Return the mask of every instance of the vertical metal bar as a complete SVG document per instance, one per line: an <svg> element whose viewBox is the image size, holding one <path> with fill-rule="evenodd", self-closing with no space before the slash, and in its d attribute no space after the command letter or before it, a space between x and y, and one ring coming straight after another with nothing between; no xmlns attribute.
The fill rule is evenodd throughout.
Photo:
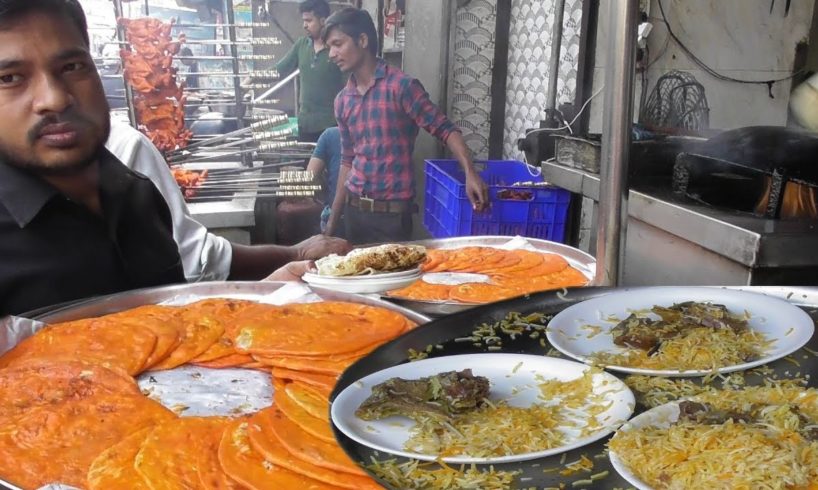
<svg viewBox="0 0 818 490"><path fill-rule="evenodd" d="M491 87L491 99L489 139L489 149L488 153L489 159L502 159L505 127L505 116L507 93L508 62L511 18L511 2L498 1L496 7L495 40Z"/></svg>
<svg viewBox="0 0 818 490"><path fill-rule="evenodd" d="M120 61L123 72L123 83L125 91L126 105L127 105L129 120L132 127L137 128L137 123L133 97L133 92L132 88L125 79L124 74L124 62ZM116 31L117 40L120 42L121 49L127 49L125 34L125 27L117 22ZM116 20L124 17L122 2L122 0L113 0Z"/></svg>
<svg viewBox="0 0 818 490"><path fill-rule="evenodd" d="M227 34L230 41L230 54L232 58L231 62L233 73L233 83L236 101L236 109L238 121L238 129L243 128L244 107L241 90L241 80L239 76L240 68L238 58L238 47L236 43L237 37L235 23L235 16L233 4L233 0L225 0L223 2L228 25L226 29Z"/></svg>
<svg viewBox="0 0 818 490"><path fill-rule="evenodd" d="M551 53L548 76L549 78L546 102L546 119L556 108L557 88L559 68L560 54L562 39L565 0L558 0L555 2L554 23L552 27L551 46Z"/></svg>
<svg viewBox="0 0 818 490"><path fill-rule="evenodd" d="M224 0L223 5L228 24L225 29L230 43L229 49L232 58L231 62L233 73L233 85L235 97L235 109L236 113L237 129L242 129L244 126L244 120L246 107L243 102L241 89L240 68L238 58L238 47L236 43L237 37L236 32L233 0ZM252 166L252 157L243 153L243 161L246 166Z"/></svg>
<svg viewBox="0 0 818 490"><path fill-rule="evenodd" d="M617 0L609 2L609 22L605 80L605 89L601 163L601 182L599 212L599 226L597 242L597 265L595 282L599 285L616 285L620 283L622 274L620 266L625 249L626 225L628 216L627 207L628 190L627 179L629 151L631 138L633 101L633 85L639 0Z"/></svg>

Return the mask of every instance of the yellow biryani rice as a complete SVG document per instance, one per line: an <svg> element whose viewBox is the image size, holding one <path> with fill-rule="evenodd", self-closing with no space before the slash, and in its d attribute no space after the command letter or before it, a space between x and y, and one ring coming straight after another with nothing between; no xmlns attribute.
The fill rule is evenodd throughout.
<svg viewBox="0 0 818 490"><path fill-rule="evenodd" d="M761 357L771 344L764 334L753 330L747 330L737 334L731 329L715 329L703 327L685 330L683 334L663 341L657 351L649 356L647 351L635 348L626 348L625 352L618 353L602 352L594 353L591 357L595 364L661 370L713 370L726 366L745 363L749 360Z"/></svg>
<svg viewBox="0 0 818 490"><path fill-rule="evenodd" d="M399 462L394 459L379 461L373 459L371 464L367 468L395 488L433 490L468 489L498 490L511 488L513 481L519 472L501 471L495 470L493 466L449 466L444 464L430 463L424 463L414 460Z"/></svg>
<svg viewBox="0 0 818 490"><path fill-rule="evenodd" d="M478 409L458 416L447 422L426 419L418 422L410 431L411 436L404 446L406 450L426 454L437 454L443 457L466 455L474 457L494 457L541 451L561 446L566 442L566 436L563 431L567 429L578 429L582 437L601 428L596 416L608 409L611 403L604 403L604 393L594 393L593 375L602 371L591 368L582 376L570 381L544 380L538 385L543 403L535 403L528 407L513 407L502 401L494 403L488 402Z"/></svg>
<svg viewBox="0 0 818 490"><path fill-rule="evenodd" d="M751 424L729 421L722 424L710 425L687 421L674 424L667 428L648 427L618 432L609 443L610 450L618 455L632 472L648 484L659 489L718 488L741 489L745 488L794 489L818 488L818 441L809 441L796 430L803 423L790 407L795 406L813 425L818 419L818 391L783 385L701 393L695 400L707 403L716 409L732 411L746 411L754 408L759 410L759 420Z"/></svg>

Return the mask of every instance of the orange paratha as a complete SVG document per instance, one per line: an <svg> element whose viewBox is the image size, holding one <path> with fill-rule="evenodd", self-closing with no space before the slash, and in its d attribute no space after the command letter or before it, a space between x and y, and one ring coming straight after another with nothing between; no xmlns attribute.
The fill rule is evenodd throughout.
<svg viewBox="0 0 818 490"><path fill-rule="evenodd" d="M92 490L128 489L131 490L151 490L147 483L134 467L135 458L147 434L151 432L152 426L140 430L128 436L107 449L97 456L91 464L87 474L88 488Z"/></svg>
<svg viewBox="0 0 818 490"><path fill-rule="evenodd" d="M317 418L312 415L293 400L283 391L277 389L274 395L274 405L278 407L284 414L288 418L305 431L311 434L317 438L331 444L336 442L329 423L327 417Z"/></svg>
<svg viewBox="0 0 818 490"><path fill-rule="evenodd" d="M303 356L328 356L359 351L376 343L381 343L400 335L406 327L406 320L399 314L387 309L357 304L332 302L288 305L279 309L274 316L258 317L252 320L245 320L236 339L236 347L239 352L246 352L258 357L270 357L280 355ZM320 328L304 328L308 325L320 325Z"/></svg>
<svg viewBox="0 0 818 490"><path fill-rule="evenodd" d="M219 446L218 455L221 468L233 479L251 490L282 490L287 489L310 490L329 490L337 488L300 475L275 465L266 459L251 447L248 434L250 423L244 419L239 419L229 425L225 431Z"/></svg>
<svg viewBox="0 0 818 490"><path fill-rule="evenodd" d="M248 431L251 447L267 460L273 464L310 478L343 488L352 489L368 489L377 490L383 488L368 477L342 472L315 465L294 456L283 446L277 440L267 437L260 427L251 424Z"/></svg>
<svg viewBox="0 0 818 490"><path fill-rule="evenodd" d="M257 426L265 437L277 440L294 456L312 464L337 471L366 476L365 472L347 456L337 444L330 444L313 436L299 427L284 415L275 405L258 412L251 417L251 429L255 431Z"/></svg>
<svg viewBox="0 0 818 490"><path fill-rule="evenodd" d="M15 424L0 428L0 478L14 483L25 488L35 488L57 481L81 488L87 488L86 477L91 463L106 449L138 430L176 418L174 414L159 404L141 395L99 394L80 401L71 401L55 406L33 408L15 420Z"/></svg>
<svg viewBox="0 0 818 490"><path fill-rule="evenodd" d="M224 488L217 484L225 479L221 476L221 468L213 463L217 458L217 445L214 441L220 441L222 434L229 423L229 419L222 417L183 417L155 427L145 438L135 458L134 467L152 490L171 490L195 488L201 487L203 481L208 483L204 488ZM209 464L198 464L204 460ZM208 452L212 452L212 457L208 457Z"/></svg>
<svg viewBox="0 0 818 490"><path fill-rule="evenodd" d="M36 359L78 359L120 368L132 375L139 373L152 353L157 341L156 335L147 328L123 328L118 324L97 319L88 319L72 322L50 325L22 341L12 350L0 357L0 369L24 361Z"/></svg>
<svg viewBox="0 0 818 490"><path fill-rule="evenodd" d="M0 419L20 415L32 408L43 406L56 406L67 401L77 401L101 394L118 394L139 396L141 393L133 378L121 370L106 368L98 364L77 360L62 360L52 361L36 359L0 371Z"/></svg>

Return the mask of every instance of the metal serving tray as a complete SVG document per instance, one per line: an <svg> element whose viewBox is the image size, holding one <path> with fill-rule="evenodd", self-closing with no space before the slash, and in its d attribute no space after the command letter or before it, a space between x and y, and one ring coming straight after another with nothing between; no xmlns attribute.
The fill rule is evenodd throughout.
<svg viewBox="0 0 818 490"><path fill-rule="evenodd" d="M269 281L255 282L238 282L224 281L222 282L204 282L142 289L119 293L83 301L48 311L38 310L38 314L30 318L47 323L54 323L104 315L148 304L156 304L183 295L197 295L203 298L220 297L227 295L240 295L246 299L256 299L275 292L287 283ZM385 308L400 313L419 325L431 321L428 317L411 310L380 299L359 295L339 292L324 288L310 286L311 290L324 300L350 302Z"/></svg>
<svg viewBox="0 0 818 490"><path fill-rule="evenodd" d="M66 306L59 305L52 308L38 309L34 315L24 314L20 316L48 323L54 323L104 315L148 304L156 304L183 295L196 295L202 298L221 297L226 295L239 296L245 299L257 299L275 292L287 283L281 282L231 282L206 282L141 289L76 302ZM327 301L343 301L385 308L401 314L419 324L427 323L429 318L411 310L380 299L315 287L308 287L318 296ZM39 490L68 490L74 488L63 485L51 484L43 487ZM18 490L22 489L0 478L0 488Z"/></svg>
<svg viewBox="0 0 818 490"><path fill-rule="evenodd" d="M571 266L581 271L590 281L594 278L596 262L594 257L576 248L560 243L539 239L523 237L536 249L543 252L558 254L565 258ZM384 297L390 301L426 315L439 316L453 314L477 307L483 304L471 303L428 301L422 301L388 297ZM460 248L468 246L497 246L507 243L515 237L507 236L469 236L440 239L432 239L410 242L410 243L424 246L431 249L437 249Z"/></svg>
<svg viewBox="0 0 818 490"><path fill-rule="evenodd" d="M489 352L484 346L475 348L471 342L457 343L454 339L470 336L477 326L502 320L510 312L555 314L572 305L617 290L610 288L589 287L572 289L565 294L554 291L543 292L486 305L433 321L382 346L348 368L339 380L332 394L332 400L347 386L368 375L390 367L409 362L408 353L410 349L421 353L430 345L440 345L443 349L433 349L428 357ZM609 472L607 476L588 485L571 486L574 481L587 479L589 474L580 472L570 476L561 476L557 470L544 473L544 469L564 469L562 454L524 462L493 465L496 470L520 471L515 488L550 488L555 487L597 489L628 488L632 486L613 469L607 456L596 458L592 456L602 454L609 436L595 443L564 453L564 463L578 461L583 454L592 459L594 466L592 473ZM818 317L818 287L728 287L782 298L806 310L815 321ZM797 367L785 358L766 364L781 378L792 377L797 372L810 375L808 387L818 387L818 357L802 348L789 357L801 364ZM539 340L524 335L512 340L504 335L500 352L546 355L551 347L541 345ZM333 425L335 436L341 446L353 460L370 462L372 457L381 460L391 459L393 455L379 454L347 437ZM818 333L805 346L818 351ZM757 384L761 380L756 376L747 376L748 384ZM700 382L701 378L676 378ZM637 405L636 415L644 408ZM612 373L620 378L624 376L619 373Z"/></svg>

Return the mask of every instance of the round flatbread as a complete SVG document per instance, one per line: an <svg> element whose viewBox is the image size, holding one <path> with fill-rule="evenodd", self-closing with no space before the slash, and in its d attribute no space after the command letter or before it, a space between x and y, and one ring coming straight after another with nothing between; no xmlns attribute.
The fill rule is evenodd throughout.
<svg viewBox="0 0 818 490"><path fill-rule="evenodd" d="M87 474L88 488L92 490L127 489L131 490L151 490L147 483L137 471L134 466L135 458L146 436L153 430L149 427L138 431L128 436L102 452L91 464Z"/></svg>
<svg viewBox="0 0 818 490"><path fill-rule="evenodd" d="M329 401L318 392L306 385L298 382L293 382L285 384L284 388L286 395L312 416L324 420L328 420L329 416Z"/></svg>
<svg viewBox="0 0 818 490"><path fill-rule="evenodd" d="M155 370L172 369L188 362L203 353L221 337L225 331L223 321L214 314L210 314L194 308L185 308L180 316L182 326L184 330L181 343L164 359L151 368Z"/></svg>
<svg viewBox="0 0 818 490"><path fill-rule="evenodd" d="M406 319L401 315L388 309L351 303L330 302L288 305L280 308L274 315L267 315L244 321L236 340L237 351L265 357L280 355L303 356L329 356L355 352L391 339L401 334L406 326ZM304 328L311 324L314 328Z"/></svg>
<svg viewBox="0 0 818 490"><path fill-rule="evenodd" d="M157 338L156 345L143 366L142 371L150 369L154 365L161 361L181 343L182 337L182 327L179 317L181 312L179 308L175 307L156 305L147 305L105 316L101 320L110 321L136 328L146 328L154 333Z"/></svg>
<svg viewBox="0 0 818 490"><path fill-rule="evenodd" d="M337 444L330 444L313 436L299 427L287 417L275 405L258 412L251 417L251 429L255 431L257 427L267 438L273 438L281 443L290 454L309 463L329 469L353 474L366 476L365 472L355 463L351 460Z"/></svg>
<svg viewBox="0 0 818 490"><path fill-rule="evenodd" d="M250 423L244 419L239 419L231 423L225 431L219 446L218 455L221 468L233 479L251 490L279 490L288 489L311 490L329 490L338 488L287 470L268 461L259 453L251 447L248 434Z"/></svg>
<svg viewBox="0 0 818 490"><path fill-rule="evenodd" d="M157 341L156 335L147 328L123 328L119 324L98 319L87 319L66 323L54 324L46 327L22 341L12 350L0 357L0 369L34 359L52 360L57 359L79 359L112 367L120 368L132 375L139 374L152 353Z"/></svg>
<svg viewBox="0 0 818 490"><path fill-rule="evenodd" d="M80 488L87 488L86 476L93 461L105 450L134 432L167 421L176 419L175 415L161 405L141 395L99 394L79 401L69 401L56 406L38 407L17 418L14 424L0 428L0 479L6 480L24 488L36 488L57 481Z"/></svg>
<svg viewBox="0 0 818 490"><path fill-rule="evenodd" d="M226 481L217 462L218 443L230 420L223 417L184 417L156 427L146 436L135 458L134 465L136 470L148 484L152 490L173 490L195 488L222 488L221 482Z"/></svg>
<svg viewBox="0 0 818 490"><path fill-rule="evenodd" d="M67 401L77 401L102 394L117 394L139 396L141 393L133 378L124 371L78 360L64 360L53 361L37 359L0 371L0 417L1 425L6 425L4 419L21 415L33 408L43 406L56 406Z"/></svg>
<svg viewBox="0 0 818 490"><path fill-rule="evenodd" d="M331 444L336 442L330 425L326 417L318 418L313 416L293 400L283 390L277 390L274 395L274 405L278 407L284 414L288 418L305 431L319 439Z"/></svg>
<svg viewBox="0 0 818 490"><path fill-rule="evenodd" d="M260 427L251 424L248 431L250 443L253 449L264 457L267 461L291 471L328 484L347 489L365 489L378 490L383 488L369 477L342 472L315 465L309 462L294 456L282 445L277 440L267 437Z"/></svg>

